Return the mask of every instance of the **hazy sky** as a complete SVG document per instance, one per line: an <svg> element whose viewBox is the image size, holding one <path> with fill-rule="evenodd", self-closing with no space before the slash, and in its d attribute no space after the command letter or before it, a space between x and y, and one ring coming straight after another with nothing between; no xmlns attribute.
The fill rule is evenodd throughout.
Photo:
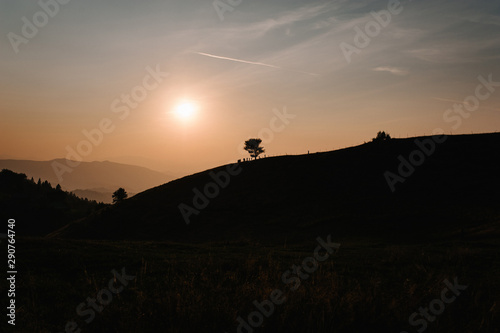
<svg viewBox="0 0 500 333"><path fill-rule="evenodd" d="M0 0L0 115L0 158L47 160L67 156L67 147L85 152L84 161L107 160L134 162L158 169L184 173L199 171L244 157L238 148L243 140L264 135L267 154L295 154L328 150L359 144L369 140L381 129L396 137L430 134L438 127L449 133L493 132L500 129L500 85L480 88L481 100L477 111L460 114L449 110L469 96L475 96L480 76L500 83L500 1L402 1L399 6L388 1L224 0L217 2L218 11L212 1L133 1L61 0L56 9L53 1ZM196 106L195 115L181 120L174 111L184 100ZM83 129L94 133L94 143L84 144ZM107 130L101 137L94 130L101 125ZM282 119L275 115L284 112L296 116ZM379 24L371 13L383 11ZM472 108L473 97L460 106ZM41 13L44 2L46 7L50 15Z"/></svg>

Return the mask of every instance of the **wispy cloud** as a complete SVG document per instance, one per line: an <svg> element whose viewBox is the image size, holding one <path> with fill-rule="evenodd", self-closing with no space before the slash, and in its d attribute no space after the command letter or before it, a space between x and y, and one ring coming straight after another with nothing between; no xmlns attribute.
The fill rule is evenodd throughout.
<svg viewBox="0 0 500 333"><path fill-rule="evenodd" d="M391 73L391 74L401 76L408 75L409 73L407 70L399 68L387 66L380 66L372 69L374 70L372 71L385 71Z"/></svg>
<svg viewBox="0 0 500 333"><path fill-rule="evenodd" d="M302 7L295 10L286 12L279 17L274 19L269 19L264 21L258 22L255 25L251 26L251 29L255 29L261 31L266 32L272 29L311 19L323 13L331 10L331 6L327 3L321 5L311 6Z"/></svg>
<svg viewBox="0 0 500 333"><path fill-rule="evenodd" d="M286 27L288 29L298 23L306 21L311 21L326 13L336 11L345 0L334 3L326 3L318 5L316 4L308 5L296 8L292 10L281 12L269 18L257 20L248 24L240 24L231 27L223 28L221 32L230 36L236 36L239 38L245 38L256 39L261 38L271 31L277 29Z"/></svg>
<svg viewBox="0 0 500 333"><path fill-rule="evenodd" d="M490 25L495 25L500 26L500 18L499 16L483 14L484 15L479 15L460 17L467 21L475 23Z"/></svg>
<svg viewBox="0 0 500 333"><path fill-rule="evenodd" d="M404 51L411 56L427 62L452 64L465 63L479 63L487 60L498 59L498 54L496 51L500 42L500 36L493 34L487 34L466 40L452 36L450 32L442 33L440 39L446 39L446 41L441 40L437 41L432 39L432 35L437 35L437 32L428 32L427 36L422 43L420 48L414 48Z"/></svg>
<svg viewBox="0 0 500 333"><path fill-rule="evenodd" d="M434 100L438 100L439 101L455 103L462 104L468 104L467 102L461 101L456 100L452 99L437 97L433 97Z"/></svg>
<svg viewBox="0 0 500 333"><path fill-rule="evenodd" d="M442 101L443 102L459 104L467 105L471 107L475 106L471 104L466 101L461 101L453 99L444 98L438 97L433 97L434 100ZM484 109L496 111L500 111L500 109L496 108L484 107L486 106L481 105L480 107Z"/></svg>
<svg viewBox="0 0 500 333"><path fill-rule="evenodd" d="M200 55L218 59L226 60L236 62L254 65L256 65L268 67L281 70L291 71L304 74L315 76L319 76L319 74L301 71L287 68L281 67L275 65L258 62L250 61L239 59L228 57L215 55L207 53L199 52L195 52L195 53Z"/></svg>

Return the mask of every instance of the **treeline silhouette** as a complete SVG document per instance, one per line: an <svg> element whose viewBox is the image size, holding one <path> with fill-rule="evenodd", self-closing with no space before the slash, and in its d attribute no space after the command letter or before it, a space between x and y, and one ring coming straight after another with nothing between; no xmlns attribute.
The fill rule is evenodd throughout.
<svg viewBox="0 0 500 333"><path fill-rule="evenodd" d="M73 221L84 217L108 205L80 198L70 192L63 191L58 183L55 188L47 181L42 182L39 178L36 183L33 178L27 179L26 174L16 173L7 169L3 169L0 173L0 210L4 219L9 219L11 218L16 220L16 231L19 236L43 236Z"/></svg>

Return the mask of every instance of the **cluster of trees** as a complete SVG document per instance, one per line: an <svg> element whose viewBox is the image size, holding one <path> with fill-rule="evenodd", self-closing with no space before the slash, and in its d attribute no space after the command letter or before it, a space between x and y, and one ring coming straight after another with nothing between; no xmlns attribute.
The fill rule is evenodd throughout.
<svg viewBox="0 0 500 333"><path fill-rule="evenodd" d="M33 178L27 179L26 175L22 173L16 173L7 169L3 169L0 173L0 210L6 212L18 221L16 225L23 235L44 235L61 227L70 222L89 215L89 214L107 206L106 204L77 197L74 193L63 191L59 183L55 188L47 181L42 181L39 179L36 183Z"/></svg>
<svg viewBox="0 0 500 333"><path fill-rule="evenodd" d="M390 134L385 132L386 131L379 131L376 137L372 139L372 142L377 142L390 140L391 138Z"/></svg>

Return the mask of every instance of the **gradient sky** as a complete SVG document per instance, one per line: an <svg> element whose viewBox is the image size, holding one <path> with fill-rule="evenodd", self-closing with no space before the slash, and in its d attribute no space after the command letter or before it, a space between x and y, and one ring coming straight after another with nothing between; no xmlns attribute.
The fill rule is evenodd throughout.
<svg viewBox="0 0 500 333"><path fill-rule="evenodd" d="M68 145L74 149L85 137L81 131L97 128L102 119L109 118L114 126L83 160L108 160L141 164L161 171L168 170L180 174L196 172L242 158L240 143L269 127L277 109L295 115L283 129L264 145L268 154L295 154L336 149L369 141L381 129L396 137L429 135L438 127L449 133L494 132L500 129L500 86L461 124L443 120L445 112L475 92L479 74L500 82L500 1L401 1L401 13L391 16L391 22L371 38L370 43L347 62L340 47L343 42L354 46L355 26L365 31L365 25L374 19L370 13L388 9L388 1L351 1L244 0L220 18L211 1L124 1L73 0L59 7L59 11L15 52L7 35L13 33L22 36L23 16L33 23L33 17L41 8L37 1L0 0L0 158L43 160L66 157ZM148 67L170 73L146 98L123 119L112 110L112 103L123 94L129 94L134 87L141 86ZM198 104L196 115L188 121L180 120L170 111L185 98Z"/></svg>

